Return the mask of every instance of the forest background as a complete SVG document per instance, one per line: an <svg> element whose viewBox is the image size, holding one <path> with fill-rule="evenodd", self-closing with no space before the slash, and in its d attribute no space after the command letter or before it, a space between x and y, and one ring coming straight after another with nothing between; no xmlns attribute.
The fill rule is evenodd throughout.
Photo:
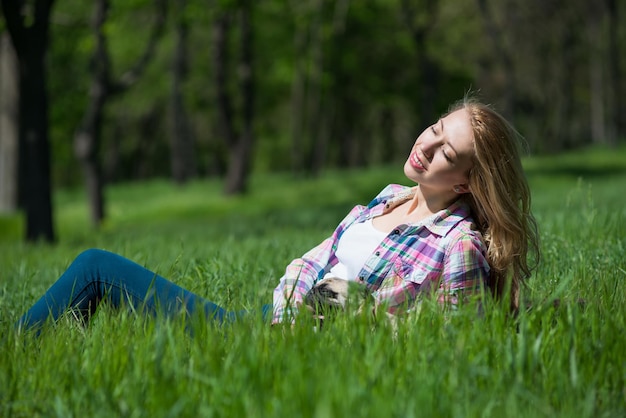
<svg viewBox="0 0 626 418"><path fill-rule="evenodd" d="M105 184L168 177L180 185L196 177L222 177L226 194L246 193L252 174L282 171L298 176L314 176L329 168L367 167L403 161L416 136L465 93L472 90L507 116L524 136L531 153L550 154L591 145L617 146L625 138L624 101L625 36L623 2L571 0L262 0L94 0L88 3L74 0L1 0L3 13L0 58L0 212L23 214L26 239L55 241L52 191L58 188L86 187L92 223L97 227L106 217Z"/></svg>

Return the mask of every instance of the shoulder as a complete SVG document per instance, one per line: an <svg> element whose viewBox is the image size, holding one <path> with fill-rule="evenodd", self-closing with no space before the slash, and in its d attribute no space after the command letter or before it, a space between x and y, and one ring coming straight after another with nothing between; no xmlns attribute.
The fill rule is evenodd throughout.
<svg viewBox="0 0 626 418"><path fill-rule="evenodd" d="M368 205L370 208L379 204L380 203L394 199L401 195L411 192L413 188L407 186L396 184L389 184L382 189L371 201Z"/></svg>
<svg viewBox="0 0 626 418"><path fill-rule="evenodd" d="M482 252L486 252L486 246L484 238L481 232L477 227L472 216L468 205L460 200L444 211L445 215L439 219L439 226L442 227L441 234L445 236L450 248L460 243L464 247L474 247Z"/></svg>
<svg viewBox="0 0 626 418"><path fill-rule="evenodd" d="M447 254L454 252L475 253L486 255L487 247L482 233L476 228L474 223L471 218L466 218L457 223L449 232L447 236Z"/></svg>

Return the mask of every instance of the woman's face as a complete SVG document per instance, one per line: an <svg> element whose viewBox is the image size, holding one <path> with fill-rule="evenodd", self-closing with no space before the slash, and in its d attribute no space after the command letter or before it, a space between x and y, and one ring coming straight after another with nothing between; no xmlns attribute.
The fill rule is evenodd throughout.
<svg viewBox="0 0 626 418"><path fill-rule="evenodd" d="M410 179L419 184L422 190L429 189L433 191L452 192L456 186L461 192L467 192L468 175L473 163L474 150L473 141L473 133L468 113L465 109L460 109L447 115L428 128L418 137L404 166L405 175Z"/></svg>

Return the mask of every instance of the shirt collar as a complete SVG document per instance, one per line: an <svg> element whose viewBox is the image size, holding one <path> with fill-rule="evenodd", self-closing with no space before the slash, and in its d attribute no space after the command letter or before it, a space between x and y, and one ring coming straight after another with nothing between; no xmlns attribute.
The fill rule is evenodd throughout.
<svg viewBox="0 0 626 418"><path fill-rule="evenodd" d="M441 236L445 236L460 222L465 219L471 218L471 213L469 205L462 198L458 199L448 207L430 216L417 224L409 224L412 226L423 226L434 234ZM386 200L379 202L384 204L381 213L385 213L391 210L395 207L405 202L413 197L417 185L392 196Z"/></svg>
<svg viewBox="0 0 626 418"><path fill-rule="evenodd" d="M433 233L442 236L446 236L457 224L466 219L470 218L470 209L468 204L462 199L458 199L448 207L434 214L423 221L422 224Z"/></svg>

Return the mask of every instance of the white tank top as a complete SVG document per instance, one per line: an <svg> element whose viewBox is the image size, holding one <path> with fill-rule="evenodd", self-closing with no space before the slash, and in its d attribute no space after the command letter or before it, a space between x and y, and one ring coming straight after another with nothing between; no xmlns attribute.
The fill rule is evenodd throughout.
<svg viewBox="0 0 626 418"><path fill-rule="evenodd" d="M347 280L356 280L358 274L367 260L387 235L387 233L378 230L374 227L371 218L366 221L361 223L355 223L346 229L339 240L337 246L336 254L338 262L324 277L335 277Z"/></svg>

